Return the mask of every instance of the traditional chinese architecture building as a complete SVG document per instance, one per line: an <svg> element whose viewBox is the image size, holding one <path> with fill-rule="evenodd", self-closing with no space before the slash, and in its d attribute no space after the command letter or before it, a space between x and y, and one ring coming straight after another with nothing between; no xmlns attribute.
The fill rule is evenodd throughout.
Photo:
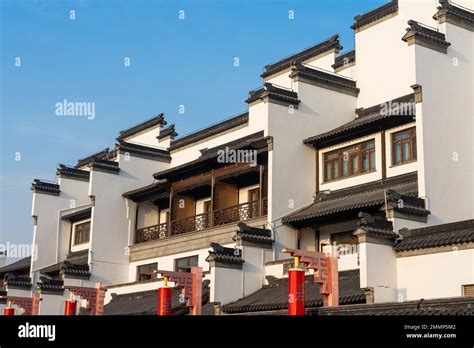
<svg viewBox="0 0 474 348"><path fill-rule="evenodd" d="M322 308L322 298L308 271L306 291L306 311L311 315L364 314L472 314L474 289L474 121L472 76L474 13L470 2L394 0L354 19L355 49L343 52L337 35L264 68L262 87L252 90L247 97L248 110L197 132L179 138L173 125L167 125L163 113L119 133L114 146L77 161L74 165L58 165L55 182L35 179L32 186L34 227L33 242L38 248L31 258L0 268L6 292L2 298L16 298L18 309L30 297L32 312L43 314L62 314L64 301L72 290L81 298L81 312L96 314L156 314L157 290L164 283L155 270L188 271L195 266L203 267L203 314L283 314L288 306L288 270L294 262L282 253L283 247L322 252L336 244L339 254L339 307ZM187 313L175 298L174 313Z"/></svg>

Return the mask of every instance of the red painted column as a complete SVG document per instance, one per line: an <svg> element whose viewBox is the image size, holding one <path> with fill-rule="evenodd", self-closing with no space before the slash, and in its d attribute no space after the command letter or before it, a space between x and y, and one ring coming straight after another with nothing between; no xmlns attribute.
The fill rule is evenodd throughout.
<svg viewBox="0 0 474 348"><path fill-rule="evenodd" d="M172 292L170 287L167 287L167 277L164 277L164 287L159 288L158 293L158 315L161 316L171 316L171 298Z"/></svg>
<svg viewBox="0 0 474 348"><path fill-rule="evenodd" d="M288 315L304 315L305 313L304 293L305 271L303 270L297 269L298 263L298 257L295 257L295 268L288 271L288 280L289 292Z"/></svg>
<svg viewBox="0 0 474 348"><path fill-rule="evenodd" d="M64 315L67 316L76 316L77 302L74 298L74 293L75 292L71 291L69 299L65 301L65 310Z"/></svg>

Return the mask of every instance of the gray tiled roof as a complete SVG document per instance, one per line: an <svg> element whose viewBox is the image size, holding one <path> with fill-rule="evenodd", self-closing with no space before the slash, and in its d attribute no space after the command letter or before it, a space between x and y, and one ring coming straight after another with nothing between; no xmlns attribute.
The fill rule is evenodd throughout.
<svg viewBox="0 0 474 348"><path fill-rule="evenodd" d="M337 190L329 193L326 199L311 204L301 209L282 218L282 223L298 223L307 220L351 210L362 210L367 207L382 206L385 201L385 190L389 188L396 190L398 192L408 196L417 196L418 188L417 177L417 173L410 173L365 184L345 189Z"/></svg>
<svg viewBox="0 0 474 348"><path fill-rule="evenodd" d="M443 16L451 16L462 21L470 24L471 26L474 25L474 11L467 8L464 8L454 4L447 0L439 0L440 6L438 6L438 11L433 17L433 19L438 19Z"/></svg>
<svg viewBox="0 0 474 348"><path fill-rule="evenodd" d="M160 130L160 134L157 137L158 140L160 140L168 136L170 136L172 140L173 139L178 136L178 134L175 130L175 124L171 124L166 128L164 128Z"/></svg>
<svg viewBox="0 0 474 348"><path fill-rule="evenodd" d="M169 149L172 150L182 147L225 131L233 128L247 124L249 115L248 112L246 112L236 116L210 126L203 129L181 137L177 138L172 141Z"/></svg>
<svg viewBox="0 0 474 348"><path fill-rule="evenodd" d="M108 157L110 153L110 152L109 148L106 148L102 150L89 156L78 160L76 165L75 167L77 168L82 167L88 164L93 160L97 160L109 158Z"/></svg>
<svg viewBox="0 0 474 348"><path fill-rule="evenodd" d="M353 96L358 96L359 90L356 86L356 81L352 80L349 78L331 73L325 71L300 64L296 64L289 77L293 79L297 77L303 78L312 82L318 86L338 91L342 91Z"/></svg>
<svg viewBox="0 0 474 348"><path fill-rule="evenodd" d="M59 176L63 177L76 179L89 180L90 174L90 172L85 170L81 170L74 167L71 167L63 164L59 164L56 174Z"/></svg>
<svg viewBox="0 0 474 348"><path fill-rule="evenodd" d="M54 280L44 277L40 277L41 282L37 282L37 288L41 290L45 293L61 294L64 290L64 281L62 280Z"/></svg>
<svg viewBox="0 0 474 348"><path fill-rule="evenodd" d="M112 300L104 306L104 315L156 315L158 306L158 290L148 290L150 291L145 291L123 294L112 294ZM202 299L202 315L209 315L213 314L213 306L209 302L210 294L209 281L203 280ZM184 315L188 313L188 308L183 306L179 301L180 288L172 288L172 315Z"/></svg>
<svg viewBox="0 0 474 348"><path fill-rule="evenodd" d="M403 115L393 115L389 112L382 112L382 105L389 105L389 103L409 103L414 101L414 95L410 94L379 104L375 105L365 109L363 108L356 110L358 117L347 123L326 132L315 135L304 140L304 144L309 144L319 148L324 146L328 146L334 143L359 137L363 135L373 133L379 130L381 126L388 128L397 126L411 122L413 122L415 114Z"/></svg>
<svg viewBox="0 0 474 348"><path fill-rule="evenodd" d="M118 174L120 170L119 163L117 162L103 159L101 160L93 160L91 163L91 170L94 170L107 173L114 174Z"/></svg>
<svg viewBox="0 0 474 348"><path fill-rule="evenodd" d="M429 41L436 45L446 48L452 44L448 42L447 43L445 34L438 31L433 28L430 28L419 23L413 20L409 20L408 24L410 27L406 29L407 32L402 38L403 41L407 41L409 37L413 36L425 40Z"/></svg>
<svg viewBox="0 0 474 348"><path fill-rule="evenodd" d="M7 274L5 281L9 289L13 288L20 289L26 289L28 290L32 288L31 278L29 277L16 276L12 274Z"/></svg>
<svg viewBox="0 0 474 348"><path fill-rule="evenodd" d="M34 179L32 185L31 190L36 193L41 193L59 196L60 192L60 186L57 184L46 182L39 179Z"/></svg>
<svg viewBox="0 0 474 348"><path fill-rule="evenodd" d="M10 264L4 266L0 268L0 276L2 276L6 274L7 273L24 273L29 272L31 265L31 256L24 258Z"/></svg>
<svg viewBox="0 0 474 348"><path fill-rule="evenodd" d="M474 297L458 297L454 298L441 298L437 299L421 300L402 302L396 302L369 304L360 304L348 306L317 308L309 310L309 315L376 315L411 315L474 315Z"/></svg>
<svg viewBox="0 0 474 348"><path fill-rule="evenodd" d="M264 73L260 76L264 78L270 76L288 68L296 63L301 63L308 60L313 57L333 49L339 51L342 47L339 42L339 35L333 35L328 39L304 50L292 55L272 64L266 65Z"/></svg>
<svg viewBox="0 0 474 348"><path fill-rule="evenodd" d="M346 64L348 64L352 63L356 61L356 54L355 49L352 50L344 53L340 55L335 58L335 63L331 66L335 69L342 67Z"/></svg>
<svg viewBox="0 0 474 348"><path fill-rule="evenodd" d="M258 89L249 92L249 96L245 103L251 103L258 100L268 97L268 98L286 103L297 105L301 102L300 101L296 92L286 89L278 87L270 83L264 83L264 86Z"/></svg>
<svg viewBox="0 0 474 348"><path fill-rule="evenodd" d="M255 149L259 152L265 152L267 149L266 142L272 138L270 137L265 137L261 135L261 131L250 136L237 139L240 141L233 141L231 146L224 144L213 149L213 151L206 151L205 154L195 160L183 164L175 167L170 168L154 174L155 179L165 179L174 175L183 175L189 170L195 170L199 167L197 166L217 160L219 154L218 150L228 146L229 148L234 150L248 148ZM265 143L263 147L259 146Z"/></svg>
<svg viewBox="0 0 474 348"><path fill-rule="evenodd" d="M122 153L128 153L135 156L149 159L160 160L170 162L171 158L169 151L162 149L126 142L122 140L118 140L118 144L116 145L116 149Z"/></svg>
<svg viewBox="0 0 474 348"><path fill-rule="evenodd" d="M282 278L270 281L270 284L263 287L259 290L252 294L234 302L223 306L222 309L225 313L240 313L266 311L274 311L286 309L288 306L288 278ZM341 305L360 303L365 303L365 296L364 292L360 287L360 279L359 270L346 271L339 272L339 291L340 296L339 301ZM313 275L307 275L305 281L305 300L306 308L317 307L322 306L322 296L320 293L319 284L315 283Z"/></svg>
<svg viewBox="0 0 474 348"><path fill-rule="evenodd" d="M393 13L398 10L398 0L392 0L392 1L364 14L355 16L354 18L355 22L351 27L353 29L357 29L361 27L376 21Z"/></svg>
<svg viewBox="0 0 474 348"><path fill-rule="evenodd" d="M405 229L400 230L400 232L403 237L402 241L394 247L396 251L405 251L433 247L437 247L474 242L474 220L467 220L451 223L443 224L432 226L409 230Z"/></svg>
<svg viewBox="0 0 474 348"><path fill-rule="evenodd" d="M271 245L273 242L271 230L266 229L262 228L251 227L240 221L237 225L239 229L233 239L235 241L238 239L255 243L259 243Z"/></svg>
<svg viewBox="0 0 474 348"><path fill-rule="evenodd" d="M207 262L211 261L215 261L226 264L234 264L241 265L244 261L240 249L236 249L232 248L224 247L217 243L212 242L211 244L212 250L209 251L209 255L206 259Z"/></svg>
<svg viewBox="0 0 474 348"><path fill-rule="evenodd" d="M365 233L369 236L381 238L391 239L395 239L400 236L393 231L393 223L390 221L375 219L368 214L360 212L358 215L360 219L359 225L354 234L357 235Z"/></svg>
<svg viewBox="0 0 474 348"><path fill-rule="evenodd" d="M129 137L135 134L157 125L165 125L166 123L164 120L164 115L165 114L161 113L152 118L134 126L124 130L120 131L119 134L120 134L117 140L121 140L125 138Z"/></svg>

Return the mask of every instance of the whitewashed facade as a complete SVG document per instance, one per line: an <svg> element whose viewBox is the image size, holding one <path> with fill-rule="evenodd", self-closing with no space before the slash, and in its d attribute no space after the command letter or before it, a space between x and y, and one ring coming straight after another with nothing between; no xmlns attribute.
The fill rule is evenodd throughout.
<svg viewBox="0 0 474 348"><path fill-rule="evenodd" d="M39 291L44 293L38 314L60 314L68 291L46 291L44 276L58 282L56 288L95 288L98 282L107 288L105 303L112 301L112 294L122 295L158 289L163 283L152 275L153 270L180 270L195 265L202 267L210 288L209 303L229 304L251 295L268 283L268 277L284 278L288 257L280 251L287 247L324 252L326 244L340 244L339 271L359 270L360 288L370 293L376 303L463 296L474 281L474 244L473 233L474 205L474 122L472 73L474 13L470 0L457 3L399 0L356 18L354 27L356 50L341 54L338 35L267 67L262 75L264 87L249 92L247 112L184 137L177 137L173 125L167 126L162 114L120 133L115 146L81 160L74 166L59 166L55 184L36 180L33 185L34 244L38 246L29 266L30 289L6 286L7 296L28 297ZM224 149L256 151L256 161L218 160ZM435 240L449 229L465 238L448 240L444 245ZM224 262L218 257L237 249L233 260ZM63 261L78 265L79 274L67 270ZM444 274L442 283L437 280L437 272ZM211 242L226 248L210 247Z"/></svg>

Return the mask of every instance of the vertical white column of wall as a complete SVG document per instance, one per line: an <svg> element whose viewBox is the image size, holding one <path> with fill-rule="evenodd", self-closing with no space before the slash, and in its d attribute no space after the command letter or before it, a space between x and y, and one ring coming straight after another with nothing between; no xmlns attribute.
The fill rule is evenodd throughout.
<svg viewBox="0 0 474 348"><path fill-rule="evenodd" d="M359 244L360 260L360 288L372 287L374 291L374 300L376 303L397 301L397 268L396 255L391 245L387 245L363 242Z"/></svg>

